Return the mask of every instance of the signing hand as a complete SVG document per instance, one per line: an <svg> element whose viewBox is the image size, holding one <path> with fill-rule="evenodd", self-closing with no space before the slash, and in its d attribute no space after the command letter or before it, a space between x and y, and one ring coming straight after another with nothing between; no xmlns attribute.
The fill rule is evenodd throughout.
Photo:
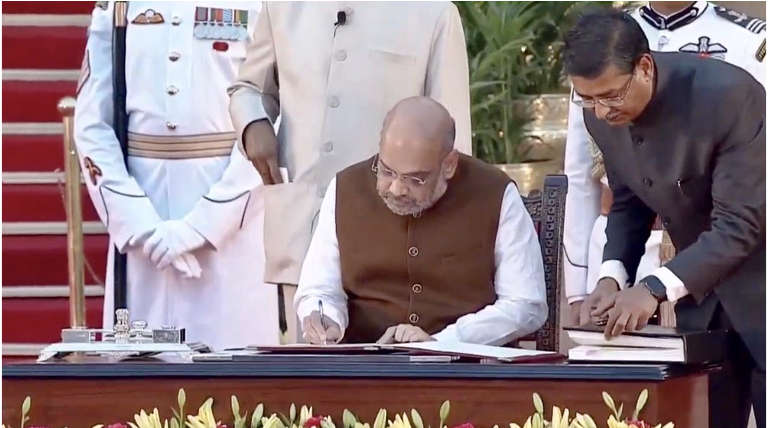
<svg viewBox="0 0 770 428"><path fill-rule="evenodd" d="M383 343L381 344L394 343L421 342L434 341L435 339L419 327L408 324L400 324L398 325L389 327L376 343Z"/></svg>
<svg viewBox="0 0 770 428"><path fill-rule="evenodd" d="M337 343L342 337L341 329L339 325L329 317L325 315L321 321L320 311L313 311L310 315L304 318L302 322L303 338L312 344L322 344Z"/></svg>

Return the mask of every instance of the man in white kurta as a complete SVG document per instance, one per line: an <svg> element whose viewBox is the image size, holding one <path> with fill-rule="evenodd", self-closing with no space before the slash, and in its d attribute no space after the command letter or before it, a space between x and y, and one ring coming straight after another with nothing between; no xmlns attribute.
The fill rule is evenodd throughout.
<svg viewBox="0 0 770 428"><path fill-rule="evenodd" d="M287 167L290 183L267 185L265 219L266 282L296 285L322 198L330 181L338 171L377 152L378 134L382 119L398 100L415 95L430 96L445 105L457 122L456 148L462 153L471 154L471 136L467 54L461 21L456 7L449 2L278 2L265 5L236 83L231 89L231 114L239 138L244 137L246 155L259 167L266 184L280 183L277 167ZM261 126L264 132L249 142L250 129ZM270 126L281 115L277 141ZM286 291L286 308L290 309L294 286ZM290 331L295 317L289 312L287 319ZM272 170L266 171L267 163L272 163Z"/></svg>
<svg viewBox="0 0 770 428"><path fill-rule="evenodd" d="M565 290L573 322L577 322L581 303L594 289L598 280L609 273L602 264L602 255L606 237L604 230L607 222L606 212L609 208L608 203L601 203L603 188L606 196L609 192L601 163L601 154L594 148L584 124L582 109L570 102L568 132L565 156L565 172L570 180L566 203L564 240L565 254ZM692 2L653 2L634 11L632 15L647 36L651 50L688 52L702 56L723 60L742 68L752 74L763 85L765 76L765 22L704 1ZM657 230L652 232L646 246L646 251L637 270L636 278L642 278L652 273L660 264L659 250L664 232Z"/></svg>
<svg viewBox="0 0 770 428"><path fill-rule="evenodd" d="M127 169L113 127L112 44L113 3L98 2L93 13L79 85L75 119L75 138L89 194L110 236L110 243L103 320L105 329L113 325L113 245L127 255L127 298L132 320L146 320L150 327L173 326L187 328L187 341L200 341L216 349L254 344L274 344L278 342L276 289L262 283L264 260L262 241L263 197L260 177L235 146L236 139L228 111L227 89L245 56L245 46L254 29L260 5L252 2L216 2L209 4L181 2L129 2L127 16L126 75L129 142Z"/></svg>
<svg viewBox="0 0 770 428"><path fill-rule="evenodd" d="M453 148L454 125L449 114L441 105L424 97L410 97L398 103L385 121L378 155L341 171L331 182L322 203L318 224L303 266L294 305L302 322L304 337L312 343L343 340L354 342L408 342L433 340L494 345L503 345L537 330L547 318L542 254L533 223L515 184L499 170L476 159L458 153Z"/></svg>

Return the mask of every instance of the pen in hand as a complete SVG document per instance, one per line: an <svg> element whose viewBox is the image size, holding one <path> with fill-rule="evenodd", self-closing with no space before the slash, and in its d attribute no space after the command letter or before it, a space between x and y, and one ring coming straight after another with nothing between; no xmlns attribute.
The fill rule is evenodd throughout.
<svg viewBox="0 0 770 428"><path fill-rule="evenodd" d="M320 319L321 326L323 330L323 335L322 339L324 344L328 343L326 339L326 333L327 327L324 318L323 304L321 299L319 299L318 302L318 308Z"/></svg>

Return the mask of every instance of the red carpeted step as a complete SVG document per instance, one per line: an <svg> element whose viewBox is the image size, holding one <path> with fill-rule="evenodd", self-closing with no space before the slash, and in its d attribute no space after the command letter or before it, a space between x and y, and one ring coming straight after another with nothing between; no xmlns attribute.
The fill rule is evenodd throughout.
<svg viewBox="0 0 770 428"><path fill-rule="evenodd" d="M3 26L2 37L2 60L4 69L80 69L86 43L86 27L47 27Z"/></svg>
<svg viewBox="0 0 770 428"><path fill-rule="evenodd" d="M89 1L11 1L2 3L2 14L90 14L94 7L94 1Z"/></svg>
<svg viewBox="0 0 770 428"><path fill-rule="evenodd" d="M58 298L3 298L2 318L3 324L2 343L49 343L61 341L61 329L69 327L69 310L68 297ZM86 322L88 327L95 328L101 328L102 322L103 297L86 297Z"/></svg>
<svg viewBox="0 0 770 428"><path fill-rule="evenodd" d="M63 285L68 283L66 250L67 246L65 235L7 235L2 238L2 285ZM85 268L85 284L99 284L104 283L107 257L108 235L84 235L84 253L89 263L99 278L93 278Z"/></svg>
<svg viewBox="0 0 770 428"><path fill-rule="evenodd" d="M3 184L2 189L2 200L3 204L2 217L2 222L62 221L66 221L66 216L60 188L58 184ZM84 185L82 185L81 202L84 221L100 221Z"/></svg>
<svg viewBox="0 0 770 428"><path fill-rule="evenodd" d="M7 81L3 82L2 94L3 123L18 122L57 122L62 120L57 108L59 100L66 96L75 96L76 82L72 81Z"/></svg>
<svg viewBox="0 0 770 428"><path fill-rule="evenodd" d="M52 172L58 169L63 171L63 148L62 135L4 135L2 139L2 168L4 172Z"/></svg>

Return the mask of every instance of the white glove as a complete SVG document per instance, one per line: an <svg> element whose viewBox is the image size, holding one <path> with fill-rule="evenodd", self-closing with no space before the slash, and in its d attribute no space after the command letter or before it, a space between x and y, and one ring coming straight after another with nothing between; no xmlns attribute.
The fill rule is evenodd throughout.
<svg viewBox="0 0 770 428"><path fill-rule="evenodd" d="M194 255L190 253L184 253L173 259L171 265L186 278L200 278L202 271L199 263ZM129 241L128 246L143 246L148 238L152 235L155 229L152 229L133 236Z"/></svg>
<svg viewBox="0 0 770 428"><path fill-rule="evenodd" d="M191 253L184 253L176 258L171 262L172 267L181 273L184 278L190 279L194 278L196 279L200 278L202 271L196 257Z"/></svg>
<svg viewBox="0 0 770 428"><path fill-rule="evenodd" d="M170 265L175 259L181 255L202 247L206 242L205 238L183 220L169 220L163 222L158 225L152 234L145 242L143 248L143 252L158 269L162 269Z"/></svg>

